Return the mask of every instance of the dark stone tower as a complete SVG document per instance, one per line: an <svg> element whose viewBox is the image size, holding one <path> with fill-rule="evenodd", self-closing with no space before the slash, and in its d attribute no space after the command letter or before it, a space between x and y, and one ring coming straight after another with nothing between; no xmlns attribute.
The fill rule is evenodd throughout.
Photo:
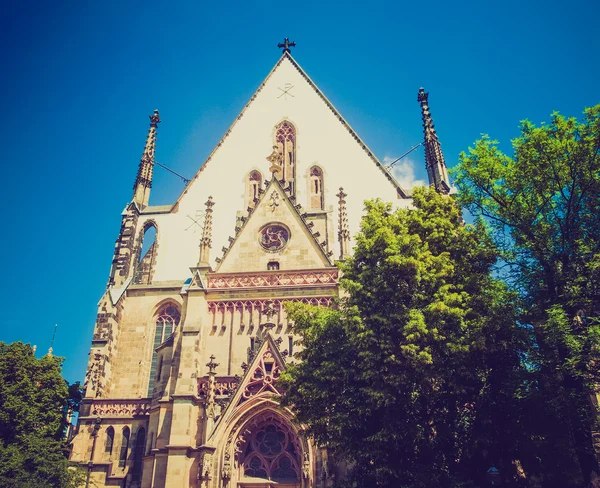
<svg viewBox="0 0 600 488"><path fill-rule="evenodd" d="M437 136L429 108L428 101L429 93L424 92L424 88L419 88L418 99L421 106L424 134L424 142L426 167L428 174L429 184L434 187L437 191L444 194L448 194L450 190L450 186L446 167L440 143Z"/></svg>

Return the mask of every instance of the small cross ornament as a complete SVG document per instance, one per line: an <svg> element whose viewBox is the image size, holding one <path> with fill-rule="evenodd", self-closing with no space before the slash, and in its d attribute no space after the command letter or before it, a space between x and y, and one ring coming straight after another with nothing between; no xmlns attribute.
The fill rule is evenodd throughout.
<svg viewBox="0 0 600 488"><path fill-rule="evenodd" d="M209 368L209 374L213 374L215 371L216 367L220 366L219 365L219 363L217 363L213 360L216 359L214 355L211 355L210 358L210 362L205 365Z"/></svg>
<svg viewBox="0 0 600 488"><path fill-rule="evenodd" d="M296 43L295 42L291 42L290 43L289 38L286 37L283 43L278 43L278 48L283 48L283 53L291 53L290 48L291 47L296 47Z"/></svg>

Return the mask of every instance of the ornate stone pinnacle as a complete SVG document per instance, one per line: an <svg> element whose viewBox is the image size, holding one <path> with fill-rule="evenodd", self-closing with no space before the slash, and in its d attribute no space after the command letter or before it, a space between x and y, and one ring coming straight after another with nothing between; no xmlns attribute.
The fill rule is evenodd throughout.
<svg viewBox="0 0 600 488"><path fill-rule="evenodd" d="M270 329L275 326L273 319L277 313L275 309L271 300L268 300L265 305L262 311L266 318L266 322L260 325L268 329Z"/></svg>
<svg viewBox="0 0 600 488"><path fill-rule="evenodd" d="M274 174L280 171L283 159L283 158L279 151L278 146L273 146L273 150L271 154L265 159L271 163L270 169L269 167L270 172Z"/></svg>
<svg viewBox="0 0 600 488"><path fill-rule="evenodd" d="M209 359L210 359L209 363L206 364L206 365L209 369L209 374L213 374L215 373L215 369L219 366L219 363L217 363L213 360L216 358L214 355L211 355Z"/></svg>
<svg viewBox="0 0 600 488"><path fill-rule="evenodd" d="M148 205L150 189L152 186L154 160L155 154L155 148L157 129L157 125L161 122L158 110L154 110L153 114L149 116L150 120L150 126L147 137L144 150L141 158L135 183L133 188L134 192L133 197L133 201L138 204L144 206Z"/></svg>
<svg viewBox="0 0 600 488"><path fill-rule="evenodd" d="M151 127L157 127L157 124L161 122L159 115L159 111L156 109L155 109L153 114L149 116L149 118L151 123L150 124Z"/></svg>
<svg viewBox="0 0 600 488"><path fill-rule="evenodd" d="M439 193L448 194L450 190L450 186L445 162L440 143L437 136L429 108L428 101L429 93L425 92L424 88L420 88L418 94L417 100L421 106L424 135L425 159L429 182L430 186L433 186Z"/></svg>
<svg viewBox="0 0 600 488"><path fill-rule="evenodd" d="M203 229L200 244L200 250L199 265L206 266L209 264L209 256L212 245L212 215L213 211L212 208L215 204L211 195L209 196L207 201L205 204L206 208Z"/></svg>
<svg viewBox="0 0 600 488"><path fill-rule="evenodd" d="M345 197L348 196L347 195L340 186L339 193L337 193L339 209L338 222L338 238L340 246L340 260L344 260L349 256L350 238Z"/></svg>

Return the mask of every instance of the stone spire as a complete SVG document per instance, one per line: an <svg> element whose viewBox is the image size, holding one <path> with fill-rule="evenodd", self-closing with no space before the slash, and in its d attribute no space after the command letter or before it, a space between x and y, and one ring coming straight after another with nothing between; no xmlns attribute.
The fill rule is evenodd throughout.
<svg viewBox="0 0 600 488"><path fill-rule="evenodd" d="M340 260L345 260L349 256L350 240L350 234L349 230L345 197L348 196L347 195L340 186L339 193L336 195L339 199L339 213L338 234L338 238L340 245Z"/></svg>
<svg viewBox="0 0 600 488"><path fill-rule="evenodd" d="M134 186L133 202L141 206L147 206L149 201L150 189L152 185L153 170L155 151L155 146L157 129L157 125L161 122L158 110L154 110L153 114L149 116L150 120L150 126L143 154L140 162L136 179Z"/></svg>
<svg viewBox="0 0 600 488"><path fill-rule="evenodd" d="M210 252L212 244L212 217L214 202L212 196L209 196L207 202L205 203L206 207L204 223L200 245L200 254L198 266L209 266Z"/></svg>
<svg viewBox="0 0 600 488"><path fill-rule="evenodd" d="M437 191L444 194L448 194L450 190L450 186L443 154L440 145L429 109L428 100L429 93L425 93L424 88L419 88L418 99L421 106L424 134L424 142L426 167L428 174L429 184L434 187Z"/></svg>
<svg viewBox="0 0 600 488"><path fill-rule="evenodd" d="M55 324L52 338L50 346L48 350L47 356L50 356L50 358L53 354L53 347L55 339L57 327L58 327L58 324ZM35 355L35 351L34 349L34 353Z"/></svg>

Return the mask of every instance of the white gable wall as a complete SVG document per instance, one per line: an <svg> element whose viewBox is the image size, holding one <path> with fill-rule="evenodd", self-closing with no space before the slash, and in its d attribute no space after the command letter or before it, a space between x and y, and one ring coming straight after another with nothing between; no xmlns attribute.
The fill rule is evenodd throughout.
<svg viewBox="0 0 600 488"><path fill-rule="evenodd" d="M290 206L282 189L274 182L269 187L266 193L251 215L219 267L217 272L226 273L237 272L266 271L268 262L275 260L280 264L282 270L302 270L327 267L331 265L323 255L300 217ZM290 229L291 237L288 243L282 250L274 252L265 252L258 241L261 228L272 222L283 222ZM279 195L278 206L271 206L273 192Z"/></svg>
<svg viewBox="0 0 600 488"><path fill-rule="evenodd" d="M409 200L399 200L396 189L374 162L287 57L284 57L266 81L264 86L234 125L231 131L181 197L177 213L141 217L140 227L147 218L154 218L159 228L159 246L154 281L179 280L189 276L189 268L198 262L201 228L185 230L193 222L188 216L195 217L197 210L204 211L204 203L210 194L215 199L211 258L220 257L222 247L228 245L228 237L233 236L237 212L246 208L244 202L246 179L250 171L257 168L265 179L270 179L269 164L265 158L271 154L275 126L283 120L288 120L296 126L296 199L308 210L308 168L317 163L324 171L325 208L332 211L330 217L334 219L334 258L340 254L337 240L337 199L335 195L341 185L347 194L347 210L351 236L358 231L364 200L377 197L407 207ZM293 86L287 99L279 88L284 88L286 84Z"/></svg>

